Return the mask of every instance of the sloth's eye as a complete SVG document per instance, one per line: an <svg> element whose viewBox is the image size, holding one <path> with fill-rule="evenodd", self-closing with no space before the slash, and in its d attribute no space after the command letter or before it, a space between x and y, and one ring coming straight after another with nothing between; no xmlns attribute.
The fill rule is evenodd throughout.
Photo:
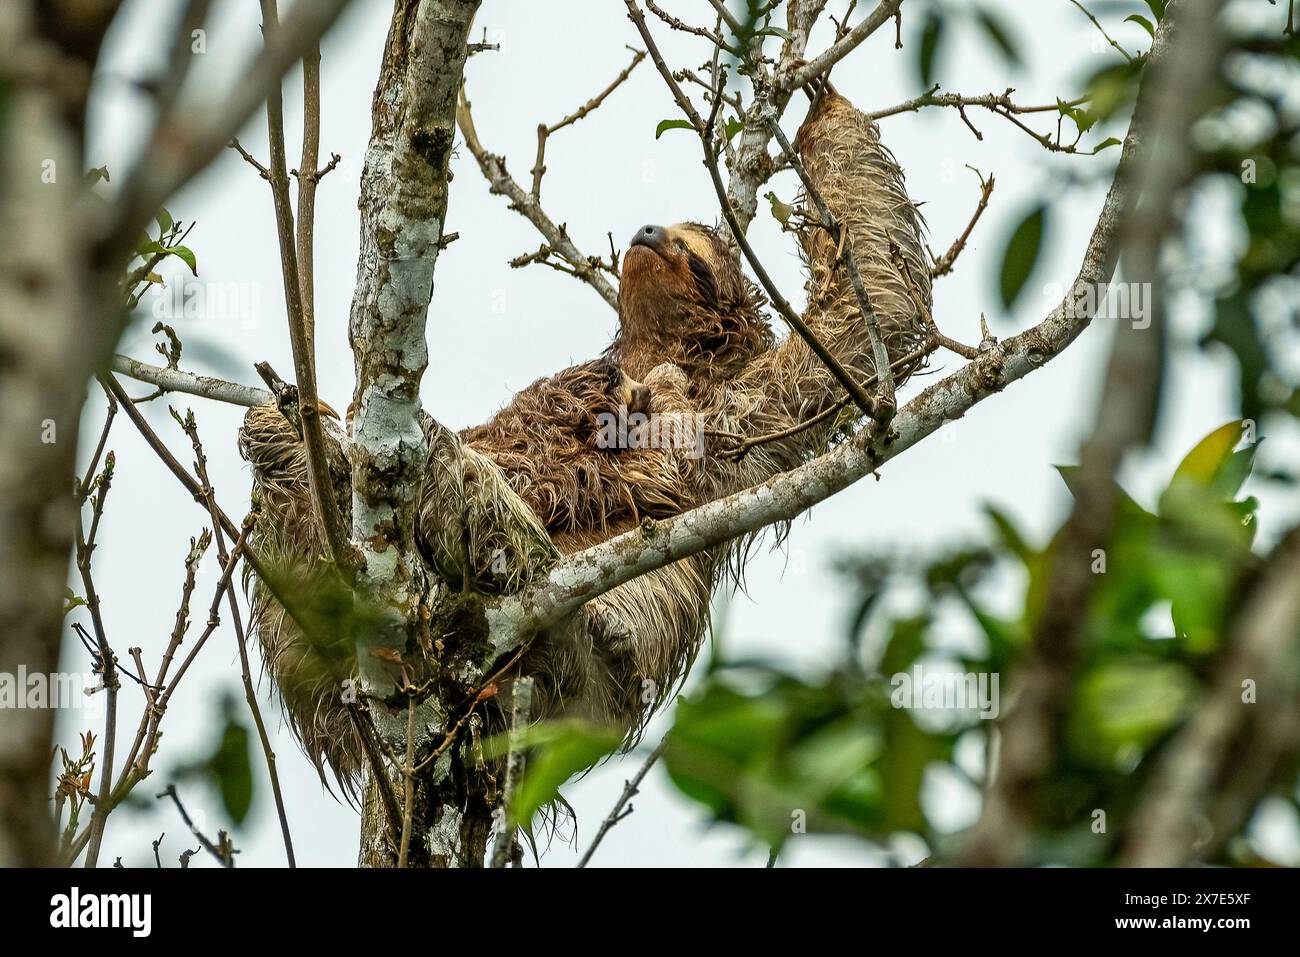
<svg viewBox="0 0 1300 957"><path fill-rule="evenodd" d="M689 252L689 248L686 242L682 239L678 238L679 239L674 240L674 244L680 251L685 252Z"/></svg>

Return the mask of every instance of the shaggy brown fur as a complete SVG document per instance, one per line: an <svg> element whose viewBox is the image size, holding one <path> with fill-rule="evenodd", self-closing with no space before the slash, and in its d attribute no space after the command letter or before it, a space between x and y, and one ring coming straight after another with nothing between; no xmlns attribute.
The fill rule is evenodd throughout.
<svg viewBox="0 0 1300 957"><path fill-rule="evenodd" d="M767 479L822 451L844 431L844 425L828 424L755 448L739 462L682 448L644 447L634 426L620 448L602 448L596 416L625 400L622 375L646 380L651 413L702 415L707 428L751 436L786 429L841 401L842 390L803 341L793 336L776 345L762 312L764 302L718 231L683 223L635 244L624 257L620 296L620 332L602 359L534 383L487 423L456 436L428 420L430 455L417 532L424 553L439 574L453 582L470 577L482 591L512 591L556 555L577 550L629 529L643 517L663 517ZM651 712L684 676L706 632L711 592L729 568L738 572L744 545L732 544L677 563L616 588L537 641L520 669L539 678L542 717L565 713L621 726L633 741ZM929 284L920 217L904 190L901 172L870 121L839 96L827 94L796 139L808 173L845 228L894 361L921 342L923 325L891 257L891 243L899 249L928 308ZM278 547L287 557L319 554L320 543L310 529L301 447L290 426L272 409L250 411L243 442L265 510L278 516L260 547ZM333 716L343 710L325 680L304 683L288 673L301 638L264 598L255 617L271 669L308 754L346 778L355 773L358 753ZM809 271L807 322L848 370L863 380L873 372L865 324L833 245L822 231L806 231L800 236Z"/></svg>

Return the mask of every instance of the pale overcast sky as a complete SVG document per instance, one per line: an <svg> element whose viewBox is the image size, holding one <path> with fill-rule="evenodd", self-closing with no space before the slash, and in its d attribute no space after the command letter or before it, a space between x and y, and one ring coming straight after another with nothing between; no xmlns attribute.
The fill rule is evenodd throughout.
<svg viewBox="0 0 1300 957"><path fill-rule="evenodd" d="M729 602L727 644L733 655L777 655L812 670L840 653L848 601L830 567L836 555L870 547L916 548L985 535L981 504L994 501L1042 540L1062 518L1068 497L1051 465L1075 460L1080 432L1088 426L1110 331L1100 320L1064 356L968 415L796 523L785 550L757 555L748 568L748 592ZM982 310L1001 337L1036 323L1054 302L1041 287L1072 280L1118 150L1096 159L1049 155L1005 121L971 112L985 139L977 141L954 111L886 118L881 128L928 220L934 248L943 250L967 223L979 193L968 163L998 178L991 206L952 276L937 282L935 316L946 333L973 343ZM480 423L530 381L597 354L615 332L616 314L583 283L539 265L512 271L507 260L540 245L532 226L489 192L470 153L456 155L447 227L461 236L440 258L429 322L430 362L422 390L426 409L452 428ZM555 136L548 145L544 205L586 252L606 253L608 231L621 248L641 224L719 218L694 137L677 130L654 140L655 124L676 112L649 61L594 114ZM465 73L481 139L521 181L531 168L538 121L555 122L605 86L625 65L638 38L617 0L516 3L485 0L477 23L502 50L473 57ZM250 167L229 151L168 205L176 219L198 222L189 239L204 282L241 284L250 312L176 321L188 367L256 384L255 360L291 372L269 188ZM357 0L324 45L321 153L341 152L344 162L322 182L317 198L316 299L320 389L339 410L350 401L353 378L346 329L358 244L357 182L370 128L370 102L392 3ZM172 627L188 539L207 519L120 416L110 443L118 466L95 558L108 634L119 655L135 644L155 663ZM1114 53L1098 43L1086 18L1066 0L998 4L1017 27L1029 65L1014 75L969 28L948 50L937 75L945 88L973 95L1016 87L1019 102L1045 103L1077 94L1079 81ZM762 866L766 852L751 849L739 829L715 827L655 769L634 801L637 810L605 839L594 864ZM124 81L148 76L160 63L175 2L132 0L118 22L96 97L89 165L123 170L146 117L146 100ZM1173 372L1157 453L1125 478L1139 500L1159 485L1194 441L1232 416L1234 380L1227 363L1183 350ZM268 684L262 684L300 864L350 866L356 858L358 814L327 796L282 722ZM223 691L241 697L233 634L223 626L199 660L168 715L156 773L139 791L151 796L168 783L167 770L209 748ZM905 50L894 50L892 28L883 29L834 71L837 88L865 110L915 97L915 15L905 25ZM218 95L261 39L254 0L218 1L190 89ZM1057 199L1043 262L1013 316L996 306L1000 248L1019 217L1044 192ZM196 410L221 503L233 515L245 512L250 478L234 444L242 409L171 395L170 405ZM571 867L642 757L613 759L564 790L579 818L577 845L554 842L541 863ZM191 844L172 808L159 804L145 815L122 810L110 820L101 862L144 866L152 861L151 841L166 830L165 863ZM284 856L259 753L257 805L235 837L242 865L282 865ZM797 303L803 280L793 244L762 210L749 234L777 282ZM782 866L870 864L881 857L850 838L798 837L782 856ZM927 799L937 818L954 827L969 821L972 801L956 787L937 780ZM1295 520L1300 503L1272 487L1250 487L1263 498L1261 539ZM652 20L666 57L676 66L697 66L708 57L703 43L672 34ZM212 832L225 825L216 795L190 784L184 796ZM298 157L300 83L296 73L285 83L290 163ZM185 439L158 400L143 407L154 426L188 463ZM190 634L200 633L217 574L213 559L202 568ZM92 390L83 425L83 460L99 433L103 404ZM240 136L249 151L266 158L265 120L259 114ZM1265 465L1300 446L1294 434L1270 436L1261 453ZM145 361L158 361L143 322L122 347ZM126 684L120 722L130 734L138 717L139 688ZM682 17L705 20L705 0L675 0L663 6ZM1180 341L1193 342L1204 318L1185 311L1175 318ZM1125 23L1115 33L1132 50L1149 42L1139 27ZM82 722L65 713L58 729L69 749ZM67 643L66 669L87 667L74 641ZM1222 257L1236 239L1224 232L1209 239ZM789 173L772 186L786 200L796 192ZM793 134L804 106L797 98L784 126ZM809 44L817 52L830 42L826 24ZM1065 185L1070 170L1092 178L1092 185ZM939 371L954 370L960 360L943 354ZM909 860L924 852L910 843L898 849ZM656 742L662 719L646 735Z"/></svg>

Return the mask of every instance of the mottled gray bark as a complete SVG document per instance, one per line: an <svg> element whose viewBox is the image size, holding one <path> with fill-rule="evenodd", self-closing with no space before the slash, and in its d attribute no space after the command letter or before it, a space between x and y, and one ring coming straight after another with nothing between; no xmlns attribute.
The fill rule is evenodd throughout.
<svg viewBox="0 0 1300 957"><path fill-rule="evenodd" d="M448 202L448 161L453 144L456 102L477 0L397 0L373 104L373 128L362 177L360 255L349 329L356 370L351 454L353 487L353 539L361 554L360 589L381 608L387 623L360 642L357 650L364 688L379 737L398 754L406 751L406 709L399 661L405 654L417 659L430 648L425 631L429 585L414 537L417 504L427 452L420 416L419 385L428 363L425 328ZM472 864L476 849L459 840L459 804L421 787L411 863ZM424 700L418 712L416 752L443 728L443 704L436 695Z"/></svg>

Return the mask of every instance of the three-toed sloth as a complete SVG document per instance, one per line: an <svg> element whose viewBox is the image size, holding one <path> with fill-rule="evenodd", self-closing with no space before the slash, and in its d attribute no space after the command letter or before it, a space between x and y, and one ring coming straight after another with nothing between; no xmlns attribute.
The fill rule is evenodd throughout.
<svg viewBox="0 0 1300 957"><path fill-rule="evenodd" d="M844 390L799 336L775 340L757 287L745 277L725 230L685 223L638 229L621 263L618 335L599 358L534 382L487 422L454 436L427 418L430 458L416 532L421 551L439 577L486 591L510 591L522 585L510 537L492 525L491 510L458 505L476 498L509 499L544 530L542 547L569 554L624 532L646 518L664 518L770 478L823 451L845 431L835 415L813 428L792 429L841 402ZM712 592L722 578L739 573L747 543L740 539L644 575L588 602L571 620L538 637L516 668L536 679L534 717L569 715L615 726L634 742L649 716L683 678L707 631ZM926 334L918 302L929 310L930 282L922 220L905 192L901 171L870 120L837 94L825 93L801 128L795 142L807 174L843 226L893 362L915 351ZM327 764L346 785L357 777L363 753L339 690L356 666L348 648L322 649L307 640L259 582L254 588L255 620L268 669L280 691L292 726L318 769ZM274 406L250 409L241 432L241 449L253 467L254 493L264 516L251 543L266 559L298 568L304 582L324 549L313 522L303 450L296 431ZM805 228L799 236L808 274L805 322L851 375L863 383L874 373L867 328L833 240L823 229ZM783 436L754 446L742 457L718 455L707 435ZM636 431L665 417L679 424L650 436ZM610 421L637 423L610 433Z"/></svg>

